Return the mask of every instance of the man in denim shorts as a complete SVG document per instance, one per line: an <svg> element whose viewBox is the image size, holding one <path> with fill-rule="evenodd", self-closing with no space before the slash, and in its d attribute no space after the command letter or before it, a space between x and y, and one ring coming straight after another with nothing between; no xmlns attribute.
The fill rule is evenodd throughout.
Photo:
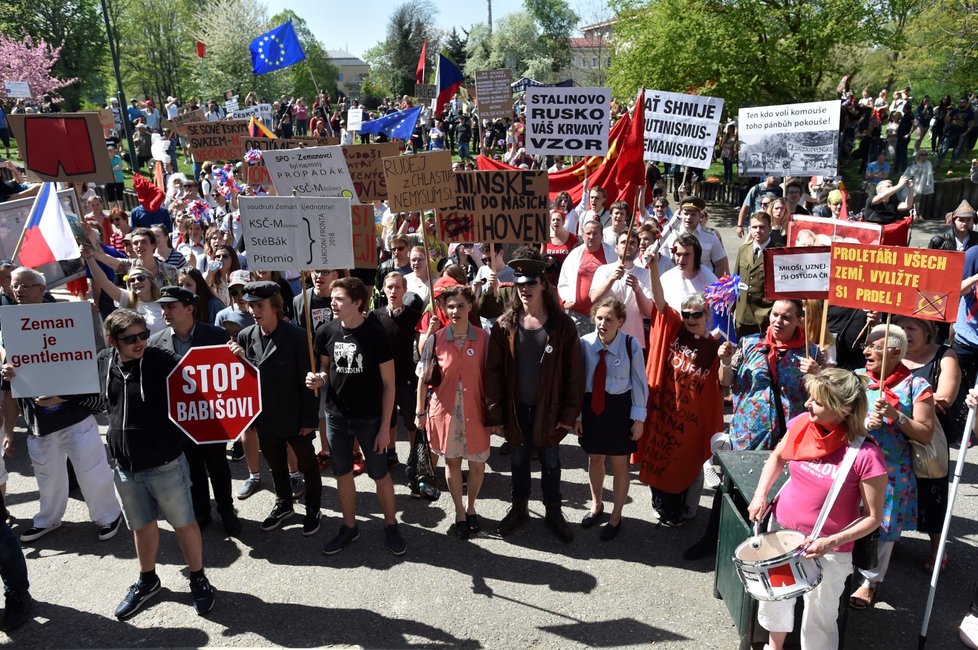
<svg viewBox="0 0 978 650"><path fill-rule="evenodd" d="M99 354L99 370L109 418L107 438L111 455L115 461L114 481L127 524L133 532L140 575L114 613L121 620L133 615L162 588L155 570L159 539L158 518L162 517L172 526L190 573L190 586L196 611L200 615L208 613L214 606L214 591L204 574L202 555L202 538L193 510L189 469L182 450L182 436L168 418L166 378L180 360L172 351L147 346L149 331L143 316L129 309L118 309L105 320L105 330L110 346Z"/></svg>

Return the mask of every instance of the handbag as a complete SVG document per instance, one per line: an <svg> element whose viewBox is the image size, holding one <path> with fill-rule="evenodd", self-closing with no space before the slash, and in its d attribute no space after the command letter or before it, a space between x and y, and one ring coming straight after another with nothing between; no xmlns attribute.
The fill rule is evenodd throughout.
<svg viewBox="0 0 978 650"><path fill-rule="evenodd" d="M426 339L422 359L422 370L420 378L423 384L436 389L440 385L442 378L442 372L437 360L435 349L435 342L437 332Z"/></svg>
<svg viewBox="0 0 978 650"><path fill-rule="evenodd" d="M857 569L868 570L872 570L876 568L878 564L878 550L880 539L880 529L878 528L867 535L854 541L852 553L852 558L853 566Z"/></svg>
<svg viewBox="0 0 978 650"><path fill-rule="evenodd" d="M947 476L949 467L948 444L943 428L939 420L935 418L933 436L930 442L926 445L913 439L909 439L912 449L912 461L915 475L919 478L930 479L939 479Z"/></svg>

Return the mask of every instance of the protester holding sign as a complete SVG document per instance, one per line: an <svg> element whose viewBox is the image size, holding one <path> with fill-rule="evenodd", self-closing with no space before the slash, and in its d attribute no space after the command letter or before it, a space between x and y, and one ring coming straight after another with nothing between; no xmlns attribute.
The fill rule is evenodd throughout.
<svg viewBox="0 0 978 650"><path fill-rule="evenodd" d="M765 299L764 250L770 247L779 247L784 245L784 239L772 236L771 218L764 210L753 214L750 220L749 240L740 246L734 265L733 273L741 277L747 288L740 288L734 312L734 321L736 325L738 337L761 333L767 329L768 317L773 303Z"/></svg>
<svg viewBox="0 0 978 650"><path fill-rule="evenodd" d="M603 265L618 262L618 257L613 248L602 241L602 226L598 220L591 219L583 225L583 245L572 250L565 259L560 271L557 290L564 307L575 321L580 334L585 334L593 330L593 324L590 317L591 298L590 292L595 272Z"/></svg>

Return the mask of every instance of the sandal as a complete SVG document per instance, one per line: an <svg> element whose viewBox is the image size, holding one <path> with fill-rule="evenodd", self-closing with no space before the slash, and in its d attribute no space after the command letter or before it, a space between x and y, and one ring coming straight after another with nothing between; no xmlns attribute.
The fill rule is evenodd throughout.
<svg viewBox="0 0 978 650"><path fill-rule="evenodd" d="M869 609L873 606L875 599L877 585L866 582L850 595L849 603L851 608L857 610L865 610Z"/></svg>
<svg viewBox="0 0 978 650"><path fill-rule="evenodd" d="M949 564L950 558L949 553L945 550L941 560L940 573L944 573L944 572ZM934 568L936 556L930 556L923 566L926 571L931 572Z"/></svg>

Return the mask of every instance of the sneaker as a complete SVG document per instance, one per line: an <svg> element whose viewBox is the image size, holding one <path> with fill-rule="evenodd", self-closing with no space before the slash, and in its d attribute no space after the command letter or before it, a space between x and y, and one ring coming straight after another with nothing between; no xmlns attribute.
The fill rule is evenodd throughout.
<svg viewBox="0 0 978 650"><path fill-rule="evenodd" d="M301 499L305 492L305 484L301 474L296 476L290 476L290 483L293 499L297 500Z"/></svg>
<svg viewBox="0 0 978 650"><path fill-rule="evenodd" d="M497 533L502 537L508 536L516 530L529 519L529 517L526 500L514 500L508 512L500 522L497 528Z"/></svg>
<svg viewBox="0 0 978 650"><path fill-rule="evenodd" d="M231 450L229 456L230 460L236 462L240 461L244 459L245 455L242 442L239 440L232 444Z"/></svg>
<svg viewBox="0 0 978 650"><path fill-rule="evenodd" d="M389 469L397 468L400 464L397 454L396 449L387 449L387 461Z"/></svg>
<svg viewBox="0 0 978 650"><path fill-rule="evenodd" d="M120 514L115 521L106 526L101 527L99 531L98 538L101 541L106 541L112 539L118 532L120 530L123 519L122 515Z"/></svg>
<svg viewBox="0 0 978 650"><path fill-rule="evenodd" d="M307 513L304 518L302 532L302 536L311 536L316 534L320 530L321 512L317 510L317 511L311 513Z"/></svg>
<svg viewBox="0 0 978 650"><path fill-rule="evenodd" d="M353 472L354 476L358 476L364 473L365 469L365 462L362 453L358 452L354 455L353 462Z"/></svg>
<svg viewBox="0 0 978 650"><path fill-rule="evenodd" d="M43 528L39 527L32 527L21 534L20 538L21 542L30 542L38 539L60 527L60 522L58 524Z"/></svg>
<svg viewBox="0 0 978 650"><path fill-rule="evenodd" d="M337 553L350 543L359 538L359 529L357 524L350 528L342 524L339 533L322 548L325 555L332 555Z"/></svg>
<svg viewBox="0 0 978 650"><path fill-rule="evenodd" d="M718 489L722 483L722 480L716 471L716 470L710 461L708 461L704 466L704 483L707 488L712 489Z"/></svg>
<svg viewBox="0 0 978 650"><path fill-rule="evenodd" d="M407 545L399 529L399 525L396 523L385 527L385 532L389 548L392 554L396 556L402 556L406 551Z"/></svg>
<svg viewBox="0 0 978 650"><path fill-rule="evenodd" d="M277 503L269 515L260 525L261 530L266 531L271 531L278 527L287 519L293 516L295 512L291 505L287 506L283 504Z"/></svg>
<svg viewBox="0 0 978 650"><path fill-rule="evenodd" d="M962 644L971 649L978 650L978 616L969 613L962 621L959 627L959 636Z"/></svg>
<svg viewBox="0 0 978 650"><path fill-rule="evenodd" d="M27 591L19 593L7 593L5 596L5 607L2 622L2 629L8 632L20 627L31 619L31 614L33 609L34 601L30 594Z"/></svg>
<svg viewBox="0 0 978 650"><path fill-rule="evenodd" d="M261 481L260 477L253 477L255 476L249 476L240 487L237 493L237 497L240 501L246 499L255 494L262 489Z"/></svg>
<svg viewBox="0 0 978 650"><path fill-rule="evenodd" d="M118 619L123 620L133 615L142 607L145 602L160 591L162 585L158 577L154 584L145 585L139 580L131 586L127 594L117 607L115 611L115 615Z"/></svg>
<svg viewBox="0 0 978 650"><path fill-rule="evenodd" d="M190 583L191 592L193 596L194 606L198 615L204 615L211 611L215 602L215 590L204 575L196 578L191 578Z"/></svg>
<svg viewBox="0 0 978 650"><path fill-rule="evenodd" d="M331 457L330 453L324 451L320 451L316 456L318 465L321 472L329 467L331 463Z"/></svg>

